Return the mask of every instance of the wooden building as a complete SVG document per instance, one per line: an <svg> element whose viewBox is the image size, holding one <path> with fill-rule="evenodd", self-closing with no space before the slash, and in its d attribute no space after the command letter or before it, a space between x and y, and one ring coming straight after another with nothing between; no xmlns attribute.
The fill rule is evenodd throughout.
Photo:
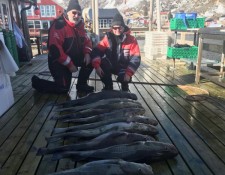
<svg viewBox="0 0 225 175"><path fill-rule="evenodd" d="M99 29L100 37L102 36L104 32L108 31L111 26L113 18L115 14L120 13L117 8L103 9L100 8L99 11ZM93 19L92 14L92 9L90 8L83 10L83 14L84 22L92 22Z"/></svg>
<svg viewBox="0 0 225 175"><path fill-rule="evenodd" d="M51 21L58 17L59 16L64 12L64 8L52 0L38 0L37 3L38 9L39 7L40 12L39 14L35 14L35 10L34 7L26 11L28 25L30 37L39 37L40 35L40 30L44 29L48 29L50 26Z"/></svg>

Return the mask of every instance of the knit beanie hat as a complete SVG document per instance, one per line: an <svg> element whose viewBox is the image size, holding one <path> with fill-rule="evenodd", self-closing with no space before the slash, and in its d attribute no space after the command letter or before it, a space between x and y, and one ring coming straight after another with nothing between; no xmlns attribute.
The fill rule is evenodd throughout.
<svg viewBox="0 0 225 175"><path fill-rule="evenodd" d="M116 25L125 27L125 25L122 15L118 13L118 14L115 15L112 22L112 26L116 26Z"/></svg>
<svg viewBox="0 0 225 175"><path fill-rule="evenodd" d="M78 0L70 0L70 1L67 8L67 12L74 9L80 11L81 11L81 6L79 4Z"/></svg>

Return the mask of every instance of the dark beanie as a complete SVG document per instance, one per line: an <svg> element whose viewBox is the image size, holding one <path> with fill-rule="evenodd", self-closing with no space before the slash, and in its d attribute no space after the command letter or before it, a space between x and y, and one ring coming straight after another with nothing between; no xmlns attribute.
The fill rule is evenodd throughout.
<svg viewBox="0 0 225 175"><path fill-rule="evenodd" d="M125 25L122 15L118 13L118 14L115 15L112 22L112 26L117 26L115 25L122 26L124 27Z"/></svg>
<svg viewBox="0 0 225 175"><path fill-rule="evenodd" d="M78 0L70 0L70 1L67 8L67 12L74 9L80 11L81 11L81 6L79 4Z"/></svg>

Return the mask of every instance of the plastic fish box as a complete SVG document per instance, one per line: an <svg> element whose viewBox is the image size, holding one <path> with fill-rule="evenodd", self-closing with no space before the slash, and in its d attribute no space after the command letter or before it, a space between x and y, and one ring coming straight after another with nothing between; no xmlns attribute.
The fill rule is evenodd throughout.
<svg viewBox="0 0 225 175"><path fill-rule="evenodd" d="M170 20L170 29L173 30L187 30L187 27L186 22L185 24L183 19L179 19L173 18L171 19Z"/></svg>
<svg viewBox="0 0 225 175"><path fill-rule="evenodd" d="M194 13L186 13L185 15L186 19L190 19L195 20L197 17L197 13L193 12Z"/></svg>
<svg viewBox="0 0 225 175"><path fill-rule="evenodd" d="M187 28L197 28L197 20L195 19L188 19L186 20L187 26Z"/></svg>
<svg viewBox="0 0 225 175"><path fill-rule="evenodd" d="M196 20L197 26L195 27L200 28L204 28L205 24L205 18L196 18Z"/></svg>
<svg viewBox="0 0 225 175"><path fill-rule="evenodd" d="M173 58L182 58L191 59L195 60L197 58L198 52L198 47L194 46L190 47L184 47L180 48L172 47L168 47L167 51L167 55L168 59Z"/></svg>

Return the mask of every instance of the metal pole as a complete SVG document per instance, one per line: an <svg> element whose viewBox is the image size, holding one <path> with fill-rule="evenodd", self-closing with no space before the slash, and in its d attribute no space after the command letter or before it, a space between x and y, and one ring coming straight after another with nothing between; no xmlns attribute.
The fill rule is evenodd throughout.
<svg viewBox="0 0 225 175"><path fill-rule="evenodd" d="M95 0L95 26L96 30L95 28L96 38L97 42L99 42L99 13L98 4L98 0Z"/></svg>
<svg viewBox="0 0 225 175"><path fill-rule="evenodd" d="M153 18L153 14L154 4L154 0L150 0L150 8L149 21L149 31L152 31L153 30L152 26Z"/></svg>
<svg viewBox="0 0 225 175"><path fill-rule="evenodd" d="M160 0L156 0L157 16L157 31L161 31L161 19L160 10L161 12L160 7Z"/></svg>
<svg viewBox="0 0 225 175"><path fill-rule="evenodd" d="M21 18L22 24L23 34L25 39L27 43L26 52L27 57L27 61L30 61L33 56L32 53L30 40L30 36L28 28L27 20L26 11L25 5L23 1L21 1Z"/></svg>

